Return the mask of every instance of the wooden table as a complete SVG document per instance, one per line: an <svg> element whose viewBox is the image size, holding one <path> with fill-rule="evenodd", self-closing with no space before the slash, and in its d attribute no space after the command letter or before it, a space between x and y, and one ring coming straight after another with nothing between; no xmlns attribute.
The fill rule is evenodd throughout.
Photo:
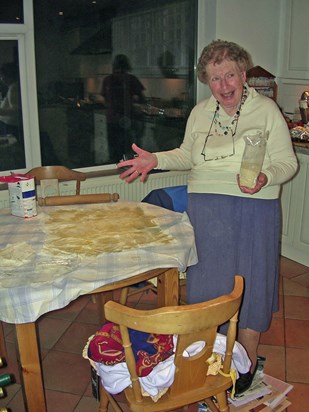
<svg viewBox="0 0 309 412"><path fill-rule="evenodd" d="M103 316L104 303L112 298L113 290L122 288L157 277L158 301L158 306L178 305L179 281L179 271L184 271L187 266L197 263L197 259L193 229L187 216L144 203L139 204L145 211L156 215L160 227L171 235L173 242L169 245L155 245L137 248L131 251L100 255L100 260L94 265L89 259L81 263L64 275L60 275L47 282L31 283L32 270L28 266L24 270L16 269L16 280L12 276L7 279L0 262L0 320L15 324L16 330L19 361L24 390L26 407L29 412L46 412L46 404L40 360L36 327L36 320L43 314L56 309L62 308L80 296L86 294L95 294ZM0 253L6 245L20 245L20 241L30 243L36 253L34 259L38 259L46 240L43 215L53 209L48 207L39 211L38 217L27 219L12 217L9 210L0 210ZM117 203L111 207L122 207ZM63 295L58 290L63 290Z"/></svg>

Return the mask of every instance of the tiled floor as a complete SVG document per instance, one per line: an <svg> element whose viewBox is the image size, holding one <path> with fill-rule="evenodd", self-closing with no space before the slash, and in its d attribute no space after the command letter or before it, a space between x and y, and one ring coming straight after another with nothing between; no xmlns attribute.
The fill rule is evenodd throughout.
<svg viewBox="0 0 309 412"><path fill-rule="evenodd" d="M82 358L82 350L89 336L98 329L98 315L96 305L89 296L83 296L64 309L56 311L44 316L39 320L38 325L48 412L93 412L98 411L98 405L91 393L89 362ZM280 309L274 316L270 330L263 334L260 342L259 353L267 358L265 368L266 373L293 384L294 388L288 397L292 403L287 412L302 412L308 410L309 398L309 268L282 257L281 262ZM8 367L0 370L0 374L9 372L15 375L17 383L6 387L7 396L0 400L0 408L6 406L13 412L24 412L22 393L17 366L15 347L15 334L13 325L5 324L5 331L8 355ZM138 307L152 308L155 303L155 298L151 291L138 303ZM197 411L197 405L192 405L187 411Z"/></svg>

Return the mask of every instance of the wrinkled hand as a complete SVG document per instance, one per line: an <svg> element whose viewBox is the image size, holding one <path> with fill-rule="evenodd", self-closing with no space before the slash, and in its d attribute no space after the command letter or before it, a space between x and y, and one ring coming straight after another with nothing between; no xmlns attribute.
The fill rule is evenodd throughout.
<svg viewBox="0 0 309 412"><path fill-rule="evenodd" d="M129 183L133 181L140 176L140 181L143 182L147 179L147 175L151 170L157 166L158 162L157 158L155 155L140 148L136 144L132 144L132 148L138 156L136 158L119 162L117 165L118 168L127 167L127 170L121 173L119 177Z"/></svg>
<svg viewBox="0 0 309 412"><path fill-rule="evenodd" d="M256 180L256 185L252 188L247 187L245 186L241 186L239 180L239 175L237 175L237 180L240 190L244 193L250 194L254 194L260 191L262 187L266 185L268 180L266 175L264 173L260 173Z"/></svg>

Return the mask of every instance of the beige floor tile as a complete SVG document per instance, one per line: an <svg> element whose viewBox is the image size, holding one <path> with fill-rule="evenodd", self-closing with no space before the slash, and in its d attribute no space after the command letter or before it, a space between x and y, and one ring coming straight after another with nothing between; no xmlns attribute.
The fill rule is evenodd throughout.
<svg viewBox="0 0 309 412"><path fill-rule="evenodd" d="M309 385L309 367L308 369L309 361L309 350L294 348L286 348L286 365L287 373L286 377L289 382L305 383Z"/></svg>
<svg viewBox="0 0 309 412"><path fill-rule="evenodd" d="M308 267L308 272L304 274L294 277L293 280L294 281L305 287L307 289L309 289L309 269Z"/></svg>
<svg viewBox="0 0 309 412"><path fill-rule="evenodd" d="M85 306L80 312L76 319L76 322L86 323L93 324L97 326L101 325L100 324L100 320L99 305L100 305L99 300L96 300L96 302L94 302L90 299Z"/></svg>
<svg viewBox="0 0 309 412"><path fill-rule="evenodd" d="M284 319L282 318L277 318L273 317L271 325L268 331L261 334L261 336L260 343L265 345L284 346Z"/></svg>
<svg viewBox="0 0 309 412"><path fill-rule="evenodd" d="M280 261L280 274L284 277L292 278L301 274L308 273L309 269L308 267L291 260L281 256Z"/></svg>
<svg viewBox="0 0 309 412"><path fill-rule="evenodd" d="M260 344L258 348L258 355L266 357L266 360L264 369L265 373L278 379L285 380L285 348L282 346L278 346L266 345Z"/></svg>
<svg viewBox="0 0 309 412"><path fill-rule="evenodd" d="M21 391L21 385L16 383L11 385L6 386L4 390L5 390L6 395L5 397L0 399L0 409L8 406L11 401L12 401L19 391ZM2 370L1 369L1 374L7 372L2 372ZM23 399L21 399L21 403L23 403Z"/></svg>
<svg viewBox="0 0 309 412"><path fill-rule="evenodd" d="M293 383L291 382L294 387L290 393L288 395L288 399L292 404L288 408L287 412L304 412L308 410L309 400L309 385L307 384Z"/></svg>
<svg viewBox="0 0 309 412"><path fill-rule="evenodd" d="M19 384L21 383L19 371L19 368L16 355L16 345L10 342L6 342L7 357L6 362L7 362L7 366L3 368L0 369L0 374L7 373L11 374L14 376L15 382Z"/></svg>
<svg viewBox="0 0 309 412"><path fill-rule="evenodd" d="M46 317L44 317L39 320L38 325L38 332L40 344L40 347L46 349L51 349L61 337L71 324L71 321L66 320L62 319L57 319Z"/></svg>
<svg viewBox="0 0 309 412"><path fill-rule="evenodd" d="M6 406L8 408L13 412L26 412L22 390L19 390L13 398Z"/></svg>
<svg viewBox="0 0 309 412"><path fill-rule="evenodd" d="M84 396L87 397L93 397L92 390L92 385L90 381L84 393ZM90 371L90 366L89 369Z"/></svg>
<svg viewBox="0 0 309 412"><path fill-rule="evenodd" d="M81 311L87 304L91 298L87 295L78 298L65 307L48 313L45 316L53 318L58 318L67 320L71 321L75 320Z"/></svg>
<svg viewBox="0 0 309 412"><path fill-rule="evenodd" d="M77 395L81 395L85 392L90 380L89 362L82 358L82 355L72 354L73 353L59 352L54 350L49 352L43 362L43 376L45 384L45 388L51 390L69 393Z"/></svg>
<svg viewBox="0 0 309 412"><path fill-rule="evenodd" d="M293 279L284 278L284 295L287 296L296 296L309 297L309 288L298 282L297 280L302 277L305 276L307 277L307 275L303 275L292 278Z"/></svg>
<svg viewBox="0 0 309 412"><path fill-rule="evenodd" d="M92 397L84 396L80 401L74 410L74 412L98 412L99 410L99 403L96 399Z"/></svg>
<svg viewBox="0 0 309 412"><path fill-rule="evenodd" d="M308 297L296 296L285 296L285 318L290 319L309 320L309 299Z"/></svg>
<svg viewBox="0 0 309 412"><path fill-rule="evenodd" d="M48 412L61 412L59 411L67 412L71 412L75 411L78 404L80 400L80 395L76 395L69 393L60 392L50 390L46 390L46 400L47 408Z"/></svg>
<svg viewBox="0 0 309 412"><path fill-rule="evenodd" d="M286 319L285 328L286 342L286 346L289 347L300 348L309 350L309 321Z"/></svg>
<svg viewBox="0 0 309 412"><path fill-rule="evenodd" d="M81 355L84 348L87 342L89 337L94 334L98 329L97 325L74 322L70 326L61 337L57 343L55 344L54 349L58 351L62 351L76 354Z"/></svg>
<svg viewBox="0 0 309 412"><path fill-rule="evenodd" d="M284 318L284 297L283 295L279 295L279 309L278 311L273 313L273 318Z"/></svg>
<svg viewBox="0 0 309 412"><path fill-rule="evenodd" d="M13 330L14 332L15 328L14 324L6 323L7 322L2 322L3 325L4 335L6 338Z"/></svg>

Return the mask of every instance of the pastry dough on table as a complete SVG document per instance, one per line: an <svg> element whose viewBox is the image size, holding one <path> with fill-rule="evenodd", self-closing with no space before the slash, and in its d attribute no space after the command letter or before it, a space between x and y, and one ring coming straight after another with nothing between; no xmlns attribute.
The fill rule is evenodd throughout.
<svg viewBox="0 0 309 412"><path fill-rule="evenodd" d="M55 254L57 249L69 253L82 254L86 256L96 256L102 253L106 253L119 252L154 244L167 244L172 242L174 238L161 229L159 225L155 222L156 216L145 213L141 207L133 206L128 211L128 206L121 207L112 207L85 209L56 210L48 213L45 228L47 235L47 239L45 249Z"/></svg>

